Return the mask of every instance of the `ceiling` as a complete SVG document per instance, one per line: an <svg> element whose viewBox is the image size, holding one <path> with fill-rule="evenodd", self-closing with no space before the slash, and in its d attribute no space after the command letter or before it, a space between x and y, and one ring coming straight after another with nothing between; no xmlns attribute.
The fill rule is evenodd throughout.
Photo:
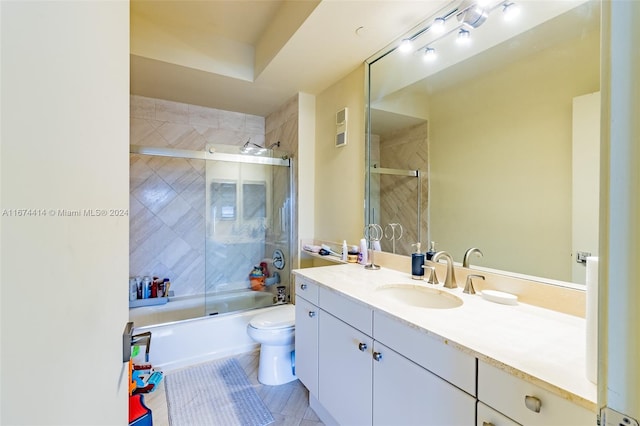
<svg viewBox="0 0 640 426"><path fill-rule="evenodd" d="M182 0L131 0L130 50L131 54L131 93L138 95L263 116L275 111L298 92L316 95L356 69L367 59L448 3L450 0L209 0L202 1Z"/></svg>

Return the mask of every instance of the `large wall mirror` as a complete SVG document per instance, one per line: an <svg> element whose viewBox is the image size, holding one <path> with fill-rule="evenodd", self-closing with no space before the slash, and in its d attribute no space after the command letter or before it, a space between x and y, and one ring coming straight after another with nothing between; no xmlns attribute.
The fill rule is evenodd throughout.
<svg viewBox="0 0 640 426"><path fill-rule="evenodd" d="M405 52L399 40L368 61L368 93L366 223L378 223L386 231L381 242L382 250L409 256L418 240L425 252L430 241L436 241L436 249L447 251L460 263L467 248L478 247L483 257L472 257L473 266L536 277L551 282L585 283L585 255L598 255L599 133L600 1L536 0L488 1L455 1L403 37L410 46ZM511 20L504 19L516 6L520 12ZM445 24L442 32L436 31L439 24Z"/></svg>

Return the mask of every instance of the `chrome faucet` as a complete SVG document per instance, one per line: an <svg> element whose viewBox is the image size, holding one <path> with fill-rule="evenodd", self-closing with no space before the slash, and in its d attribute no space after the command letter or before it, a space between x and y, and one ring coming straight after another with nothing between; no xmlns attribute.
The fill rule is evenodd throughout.
<svg viewBox="0 0 640 426"><path fill-rule="evenodd" d="M476 293L474 288L473 285L472 279L475 278L480 278L484 280L486 278L482 275L471 274L467 276L466 281L465 287L463 291L463 293L470 294L474 294Z"/></svg>
<svg viewBox="0 0 640 426"><path fill-rule="evenodd" d="M432 259L433 262L438 262L441 257L445 258L447 265L445 280L444 285L445 288L457 288L457 283L455 277L453 265L453 259L449 253L445 251L440 251L435 253Z"/></svg>
<svg viewBox="0 0 640 426"><path fill-rule="evenodd" d="M469 266L470 256L475 253L476 253L478 257L482 257L483 255L482 251L480 249L473 247L474 248L470 248L465 252L463 260L463 267L468 268L469 268Z"/></svg>

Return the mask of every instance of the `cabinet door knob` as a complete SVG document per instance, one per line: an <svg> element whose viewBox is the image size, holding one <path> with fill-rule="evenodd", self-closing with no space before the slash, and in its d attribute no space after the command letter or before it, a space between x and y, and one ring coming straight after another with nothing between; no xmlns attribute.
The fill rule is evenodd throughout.
<svg viewBox="0 0 640 426"><path fill-rule="evenodd" d="M490 422L485 422L483 421L482 425L485 426L494 426L494 424Z"/></svg>
<svg viewBox="0 0 640 426"><path fill-rule="evenodd" d="M362 342L358 344L358 346L359 350L363 352L366 351L367 347L367 344Z"/></svg>
<svg viewBox="0 0 640 426"><path fill-rule="evenodd" d="M302 290L306 290L307 288L307 284L301 284L300 287Z"/></svg>
<svg viewBox="0 0 640 426"><path fill-rule="evenodd" d="M534 396L526 395L525 398L525 406L532 411L539 413L541 410L542 403L540 399Z"/></svg>
<svg viewBox="0 0 640 426"><path fill-rule="evenodd" d="M309 317L312 318L316 316L316 312L314 311L309 311L308 314Z"/></svg>
<svg viewBox="0 0 640 426"><path fill-rule="evenodd" d="M382 360L383 356L382 353L378 352L373 352L373 359L377 361L378 361Z"/></svg>

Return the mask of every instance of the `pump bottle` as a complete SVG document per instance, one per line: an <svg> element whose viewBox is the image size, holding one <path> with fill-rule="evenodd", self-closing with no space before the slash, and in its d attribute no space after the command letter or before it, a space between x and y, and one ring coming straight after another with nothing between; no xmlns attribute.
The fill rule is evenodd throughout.
<svg viewBox="0 0 640 426"><path fill-rule="evenodd" d="M423 279L424 275L424 271L423 267L425 260L425 254L420 252L421 245L420 241L416 243L411 245L416 247L416 252L412 254L412 278L419 280Z"/></svg>

